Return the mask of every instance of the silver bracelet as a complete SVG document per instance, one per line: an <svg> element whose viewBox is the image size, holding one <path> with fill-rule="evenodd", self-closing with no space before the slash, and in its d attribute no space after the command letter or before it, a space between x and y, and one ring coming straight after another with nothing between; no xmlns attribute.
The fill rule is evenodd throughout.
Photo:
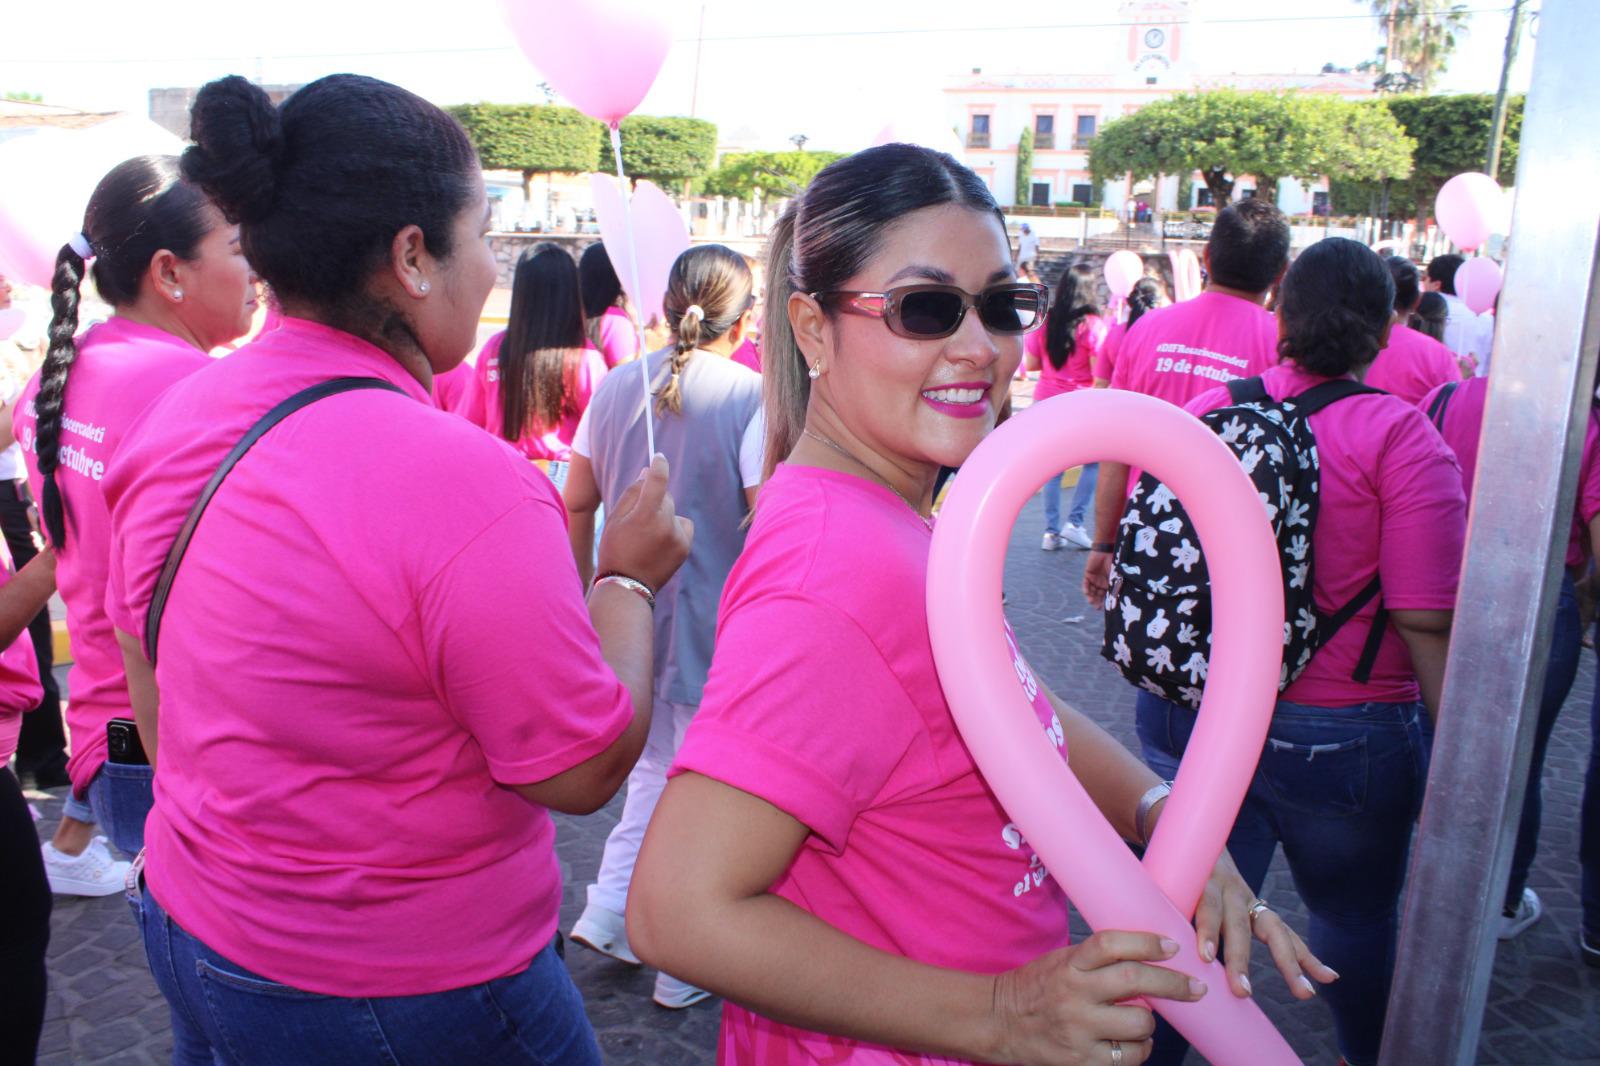
<svg viewBox="0 0 1600 1066"><path fill-rule="evenodd" d="M601 574L595 581L592 588L597 589L604 584L614 584L627 589L643 598L651 610L655 609L656 601L654 592L645 584L635 579L622 574L610 573Z"/></svg>
<svg viewBox="0 0 1600 1066"><path fill-rule="evenodd" d="M1163 781L1153 786L1142 795L1136 808L1135 825L1138 842L1142 847L1148 845L1149 839L1147 824L1151 811L1158 802L1170 795L1172 788L1172 781Z"/></svg>

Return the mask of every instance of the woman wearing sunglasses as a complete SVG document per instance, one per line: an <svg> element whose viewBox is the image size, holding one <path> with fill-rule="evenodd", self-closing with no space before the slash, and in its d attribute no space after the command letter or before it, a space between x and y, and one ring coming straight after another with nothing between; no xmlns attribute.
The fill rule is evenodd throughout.
<svg viewBox="0 0 1600 1066"><path fill-rule="evenodd" d="M958 735L934 668L924 607L932 484L939 466L958 466L992 427L1022 353L1023 335L1044 320L1046 290L1016 283L1002 219L984 183L949 156L908 145L882 145L824 168L780 224L769 251L769 314L764 366L769 461L787 456L764 484L749 539L724 591L709 683L643 845L628 900L629 943L642 959L731 1000L724 1013L720 1061L735 1063L1007 1062L1131 1066L1147 1057L1153 1018L1131 995L1193 1001L1207 991L1160 965L1177 947L1143 932L1103 932L1069 946L1066 899L994 798ZM1130 840L1146 839L1164 795L1155 776L1110 736L1043 689L1019 661L1018 677L1034 691L1040 722L1111 822ZM1224 855L1196 918L1202 944L1222 943L1232 988L1209 993L1246 995L1252 897ZM1271 911L1258 910L1253 925L1299 999L1333 977Z"/></svg>

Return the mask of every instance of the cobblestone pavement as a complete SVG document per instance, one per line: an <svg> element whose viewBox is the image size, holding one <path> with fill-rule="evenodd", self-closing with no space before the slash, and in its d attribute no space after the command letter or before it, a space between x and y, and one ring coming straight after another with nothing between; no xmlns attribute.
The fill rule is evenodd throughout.
<svg viewBox="0 0 1600 1066"><path fill-rule="evenodd" d="M1594 658L1586 653L1580 679L1554 734L1547 763L1545 825L1531 882L1544 900L1547 916L1515 941L1500 947L1486 1013L1479 1062L1518 1066L1560 1063L1600 1064L1600 972L1583 967L1575 945L1578 927L1577 807L1589 741L1587 712L1594 684ZM166 1009L147 971L134 927L121 897L94 900L57 897L50 962L52 986L40 1063L50 1066L102 1063L164 1063L171 1047ZM1030 661L1054 690L1098 720L1134 749L1131 690L1098 656L1100 625L1078 593L1084 554L1070 551L1045 554L1038 549L1042 523L1037 500L1023 510L1007 565L1008 611ZM650 1004L653 973L626 967L571 944L567 957L609 1063L672 1066L713 1062L719 1010L714 1002L673 1013ZM1336 1062L1330 1018L1321 1004L1293 1004L1275 973L1258 963L1252 980L1265 1009L1308 1063ZM559 852L566 881L562 928L569 928L582 906L584 886L597 869L603 842L620 809L620 799L590 818L559 817ZM1280 857L1264 893L1303 932L1304 917ZM60 811L60 794L34 794L48 831Z"/></svg>

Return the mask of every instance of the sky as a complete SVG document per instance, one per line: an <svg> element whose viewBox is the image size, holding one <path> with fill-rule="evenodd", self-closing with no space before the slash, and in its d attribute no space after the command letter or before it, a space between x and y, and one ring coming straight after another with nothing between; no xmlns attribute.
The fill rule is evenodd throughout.
<svg viewBox="0 0 1600 1066"><path fill-rule="evenodd" d="M809 147L849 151L866 146L883 125L910 112L943 114L943 85L977 66L986 73L1063 74L1100 72L1125 39L1117 0L1062 0L1036 5L981 5L961 0L812 0L805 4L755 3L745 0L656 0L672 9L678 32L662 70L640 110L652 114L694 114L716 122L725 138L784 148L789 137L804 133ZM155 7L110 0L86 0L74 6L69 30L56 4L9 3L0 40L0 91L40 93L49 104L146 114L149 88L192 86L231 72L267 83L299 83L347 70L394 81L438 103L542 101L539 74L514 45L496 0L388 0L382 6L317 0L277 0L265 5L222 4L214 0L167 0ZM1366 0L1194 0L1192 50L1199 73L1312 73L1328 62L1350 67L1373 55L1381 32ZM1510 0L1462 0L1471 11L1469 27L1438 90L1493 92L1498 84ZM1535 42L1525 33L1511 88L1526 90ZM704 41L696 45L702 12Z"/></svg>

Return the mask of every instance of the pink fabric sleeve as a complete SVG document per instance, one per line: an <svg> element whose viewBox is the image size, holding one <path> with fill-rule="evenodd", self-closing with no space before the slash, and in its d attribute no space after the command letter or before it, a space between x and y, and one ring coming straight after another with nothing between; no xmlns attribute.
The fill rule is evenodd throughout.
<svg viewBox="0 0 1600 1066"><path fill-rule="evenodd" d="M476 740L496 781L510 785L537 783L564 772L606 749L632 722L631 695L603 659L599 640L589 618L554 489L536 490L487 527L432 577L418 596L417 618L427 660L423 665L450 712ZM507 567L506 559L518 559L522 565Z"/></svg>
<svg viewBox="0 0 1600 1066"><path fill-rule="evenodd" d="M1600 512L1600 422L1595 413L1591 412L1586 430L1584 452L1578 489L1578 513L1583 524L1588 525Z"/></svg>
<svg viewBox="0 0 1600 1066"><path fill-rule="evenodd" d="M701 706L671 772L694 771L767 801L807 826L835 853L842 852L856 817L870 805L911 746L924 736L920 716L879 649L855 621L832 607L793 593L766 597L736 609L720 626L713 664ZM774 639L774 634L804 634L804 640Z"/></svg>
<svg viewBox="0 0 1600 1066"><path fill-rule="evenodd" d="M1392 609L1449 609L1454 607L1465 540L1466 507L1460 470L1448 448L1420 412L1410 409L1406 418L1396 423L1389 446L1382 451L1377 477L1380 508L1379 567L1384 605Z"/></svg>
<svg viewBox="0 0 1600 1066"><path fill-rule="evenodd" d="M587 345L583 351L577 377L577 408L580 413L586 411L595 392L608 370L605 358L599 349Z"/></svg>

